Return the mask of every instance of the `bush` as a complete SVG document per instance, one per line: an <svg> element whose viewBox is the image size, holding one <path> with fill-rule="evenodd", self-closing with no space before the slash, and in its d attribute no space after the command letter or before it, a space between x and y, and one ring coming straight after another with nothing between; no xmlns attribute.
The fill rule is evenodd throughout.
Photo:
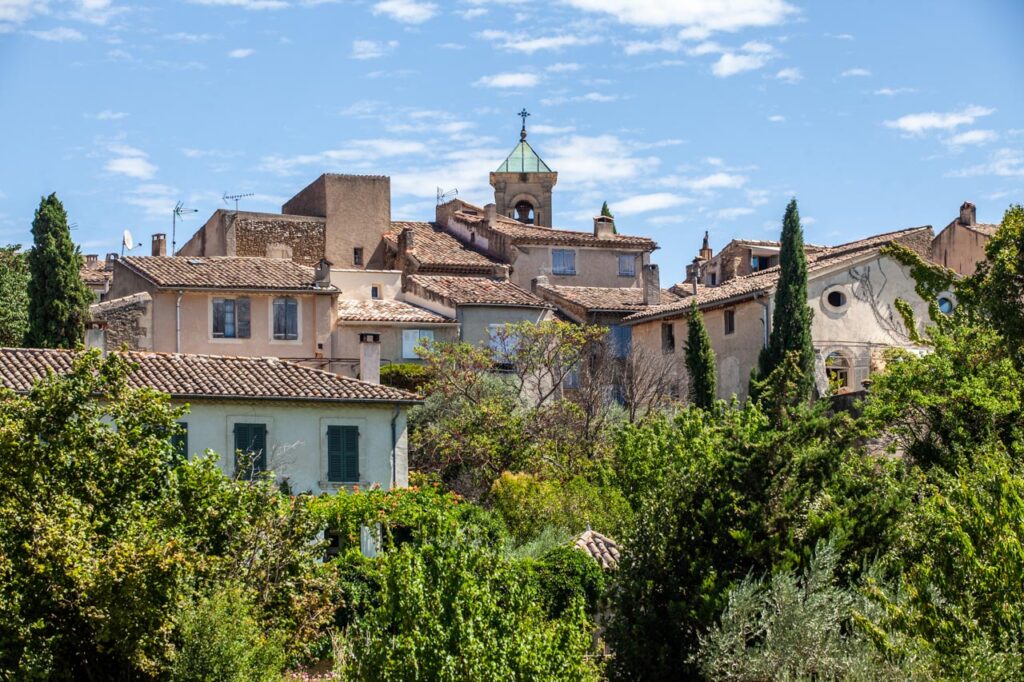
<svg viewBox="0 0 1024 682"><path fill-rule="evenodd" d="M382 384L393 387L421 394L423 385L429 381L430 375L428 368L424 365L412 363L391 363L380 367L380 380Z"/></svg>
<svg viewBox="0 0 1024 682"><path fill-rule="evenodd" d="M251 600L238 586L221 590L192 604L183 611L178 622L180 644L171 669L171 681L176 682L194 682L198 680L222 682L275 682L280 680L285 661L283 638L278 632L265 635L255 617L255 612Z"/></svg>
<svg viewBox="0 0 1024 682"><path fill-rule="evenodd" d="M605 577L604 572L593 558L583 551L569 545L563 545L549 550L542 555L535 568L539 590L543 596L545 607L553 616L559 617L578 602L585 603L588 612L592 617L596 615L603 597L605 588Z"/></svg>

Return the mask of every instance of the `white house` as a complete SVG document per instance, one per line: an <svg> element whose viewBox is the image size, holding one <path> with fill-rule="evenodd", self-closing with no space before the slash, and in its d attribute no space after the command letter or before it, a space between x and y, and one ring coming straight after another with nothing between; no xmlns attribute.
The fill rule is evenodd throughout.
<svg viewBox="0 0 1024 682"><path fill-rule="evenodd" d="M273 358L255 358L128 351L122 355L136 366L127 377L130 386L152 388L170 395L174 404L187 405L190 411L181 418L182 432L174 441L181 454L192 457L210 450L218 454L221 469L229 476L249 477L253 470L272 470L279 482L287 482L292 492L326 493L353 486L402 487L408 485L408 464L406 411L419 399L410 393ZM27 392L34 382L51 373L69 372L78 352L65 350L2 348L0 352L0 384L17 392Z"/></svg>

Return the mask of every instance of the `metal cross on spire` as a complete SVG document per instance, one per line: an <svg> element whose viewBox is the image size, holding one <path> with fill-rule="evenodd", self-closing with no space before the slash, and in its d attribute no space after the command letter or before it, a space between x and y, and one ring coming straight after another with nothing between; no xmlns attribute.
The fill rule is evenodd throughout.
<svg viewBox="0 0 1024 682"><path fill-rule="evenodd" d="M531 115L524 107L517 115L522 118L522 122L521 139L525 139L526 135L525 122L527 117Z"/></svg>

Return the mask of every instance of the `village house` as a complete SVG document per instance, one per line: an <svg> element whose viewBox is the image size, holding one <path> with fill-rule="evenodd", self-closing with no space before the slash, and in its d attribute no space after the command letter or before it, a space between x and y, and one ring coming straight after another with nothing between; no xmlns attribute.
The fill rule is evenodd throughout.
<svg viewBox="0 0 1024 682"><path fill-rule="evenodd" d="M172 441L182 457L196 457L208 451L217 453L219 468L230 477L248 478L261 471L272 471L276 480L295 492L329 493L354 486L407 487L408 465L406 411L419 400L411 393L272 358L253 358L210 355L127 352L122 356L134 365L126 380L132 388L150 388L170 395L172 403L189 407L180 421L181 434ZM34 383L52 373L68 373L79 352L65 350L0 348L0 386L21 393L29 391Z"/></svg>
<svg viewBox="0 0 1024 682"><path fill-rule="evenodd" d="M83 282L93 293L95 303L104 300L107 296L112 278L112 265L118 254L109 253L104 261L100 261L97 254L88 254L83 257L83 263L79 273Z"/></svg>
<svg viewBox="0 0 1024 682"><path fill-rule="evenodd" d="M953 270L964 277L974 274L977 264L986 259L985 248L989 240L995 233L999 226L994 224L978 224L976 218L976 208L973 203L965 202L960 207L959 216L948 224L933 240L930 257L936 263Z"/></svg>
<svg viewBox="0 0 1024 682"><path fill-rule="evenodd" d="M931 252L932 228L920 227L883 234L832 247L815 247L808 250L808 305L814 310L812 336L816 357L816 381L819 392L825 393L832 384L841 392L860 391L864 383L882 364L881 352L890 347L916 348L912 333L896 306L896 300L906 301L912 309L918 333L927 319L930 301L920 299L908 267L883 251L887 244L902 244L926 259ZM680 393L686 395L685 344L688 314L693 302L701 310L718 362L718 398L747 397L750 375L769 336L779 267L774 265L766 269L729 278L723 285L705 286L696 280L674 286L672 291L682 297L678 301L633 314L623 321L633 326L633 343L671 358ZM947 313L956 304L954 295L944 291L935 303Z"/></svg>

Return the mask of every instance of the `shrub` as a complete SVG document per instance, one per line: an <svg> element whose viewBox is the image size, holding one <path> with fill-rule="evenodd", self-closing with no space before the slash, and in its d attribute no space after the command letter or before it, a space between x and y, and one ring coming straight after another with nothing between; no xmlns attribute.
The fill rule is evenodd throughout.
<svg viewBox="0 0 1024 682"><path fill-rule="evenodd" d="M430 372L426 366L413 363L391 363L380 367L380 380L382 384L417 393L422 393L422 387L430 380Z"/></svg>
<svg viewBox="0 0 1024 682"><path fill-rule="evenodd" d="M583 551L569 545L564 544L547 551L542 555L535 568L539 590L543 596L546 609L554 616L561 616L577 602L585 603L589 614L596 615L605 591L605 577L604 572L593 558Z"/></svg>

